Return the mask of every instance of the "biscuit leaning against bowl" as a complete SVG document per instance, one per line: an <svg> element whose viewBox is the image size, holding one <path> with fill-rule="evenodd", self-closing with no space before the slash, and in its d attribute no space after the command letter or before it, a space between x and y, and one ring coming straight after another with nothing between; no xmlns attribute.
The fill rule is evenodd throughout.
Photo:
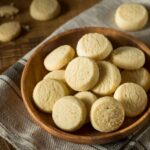
<svg viewBox="0 0 150 150"><path fill-rule="evenodd" d="M60 10L60 6L57 0L33 0L30 6L30 13L31 17L37 20L41 21L45 21L53 18L59 14Z"/></svg>
<svg viewBox="0 0 150 150"><path fill-rule="evenodd" d="M121 85L117 88L117 89L114 94L114 98L120 102L123 106L125 110L125 113L127 117L134 117L142 113L146 107L148 98L147 99L147 95L145 91L142 87L137 84L133 83L125 83Z"/></svg>
<svg viewBox="0 0 150 150"><path fill-rule="evenodd" d="M139 49L135 47L127 46L124 46L120 47L114 50L111 55L111 59L112 63L116 65L117 66L122 69L133 70L138 69L144 65L145 61L145 57L144 52Z"/></svg>
<svg viewBox="0 0 150 150"><path fill-rule="evenodd" d="M53 106L56 101L60 98L69 94L68 88L66 86L62 81L60 81L52 79L46 79L44 80L43 80L37 83L33 91L33 99L36 106L41 110L48 113L51 113L52 111Z"/></svg>
<svg viewBox="0 0 150 150"><path fill-rule="evenodd" d="M98 82L99 76L99 69L97 63L93 60L89 58L85 57L76 57L76 58L69 62L65 71L65 77L66 81L70 87L76 91L84 91L89 90L94 87L97 82Z"/></svg>
<svg viewBox="0 0 150 150"><path fill-rule="evenodd" d="M88 123L90 120L90 112L92 104L97 100L97 96L92 93L93 92L88 91L85 91L81 92L77 92L79 93L75 94L75 98L76 97L82 101L85 105L87 109L87 117L86 122Z"/></svg>
<svg viewBox="0 0 150 150"><path fill-rule="evenodd" d="M73 96L67 96L60 98L54 105L52 113L52 117L56 126L57 126L63 130L73 132L71 131L75 131L82 127L85 122L87 113L87 111L84 103L75 97Z"/></svg>
<svg viewBox="0 0 150 150"><path fill-rule="evenodd" d="M95 93L99 95L109 95L113 93L119 85L121 82L121 75L119 70L115 65L110 63L111 62L103 61L98 61L99 70L100 74L99 76L99 80L95 87L91 90Z"/></svg>
<svg viewBox="0 0 150 150"><path fill-rule="evenodd" d="M106 96L107 97L102 97L97 100L92 106L90 114L91 123L94 128L95 129L101 132L111 132L118 129L123 123L125 118L125 114L123 106L116 100L112 97Z"/></svg>
<svg viewBox="0 0 150 150"><path fill-rule="evenodd" d="M19 22L15 21L10 21L12 22L7 22L0 25L0 41L3 42L7 42L12 40L18 36L20 34L21 30L21 26Z"/></svg>
<svg viewBox="0 0 150 150"><path fill-rule="evenodd" d="M142 68L135 70L130 70L132 71L128 70L125 70L121 72L122 82L122 83L131 82L136 83L143 87L145 90L146 91L148 91L150 88L150 75L147 69L143 67Z"/></svg>
<svg viewBox="0 0 150 150"><path fill-rule="evenodd" d="M105 59L111 52L113 48L111 43L103 34L95 33L90 33L83 35L79 40L77 44L77 52L78 56L83 56L99 60Z"/></svg>
<svg viewBox="0 0 150 150"><path fill-rule="evenodd" d="M143 28L147 23L148 21L148 12L144 6L140 4L136 3L127 3L120 5L117 9L115 15L115 19L116 23L118 26L120 28L127 31L136 31Z"/></svg>
<svg viewBox="0 0 150 150"><path fill-rule="evenodd" d="M62 68L68 64L73 58L75 55L75 51L71 46L67 45L63 45L58 47L48 54L44 60L44 64L45 68L49 71L57 70Z"/></svg>

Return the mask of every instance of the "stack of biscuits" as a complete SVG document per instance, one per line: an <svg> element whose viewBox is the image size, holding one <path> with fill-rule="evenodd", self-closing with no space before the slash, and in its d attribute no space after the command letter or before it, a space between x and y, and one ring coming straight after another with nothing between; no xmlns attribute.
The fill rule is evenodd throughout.
<svg viewBox="0 0 150 150"><path fill-rule="evenodd" d="M46 113L52 114L53 120L57 127L63 130L70 132L76 131L86 124L90 122L94 129L101 132L111 132L116 130L121 127L126 117L135 117L141 114L146 108L148 99L146 94L150 87L150 75L148 71L144 66L146 60L143 51L136 47L130 46L122 46L114 49L110 40L105 36L99 33L89 33L82 36L78 41L76 47L76 51L71 45L61 45L48 54L45 58L43 64L49 73L45 75L41 81L37 83L33 91L33 100L38 109Z"/></svg>

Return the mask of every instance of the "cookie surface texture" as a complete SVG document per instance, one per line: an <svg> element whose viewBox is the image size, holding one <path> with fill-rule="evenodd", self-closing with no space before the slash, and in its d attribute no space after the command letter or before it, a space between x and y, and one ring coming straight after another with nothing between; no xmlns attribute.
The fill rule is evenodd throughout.
<svg viewBox="0 0 150 150"><path fill-rule="evenodd" d="M95 87L91 90L95 93L99 95L109 95L113 93L119 85L121 81L121 75L119 69L114 65L109 62L105 61L99 61L98 63L100 75L99 76L99 80Z"/></svg>
<svg viewBox="0 0 150 150"><path fill-rule="evenodd" d="M73 48L71 46L67 45L64 45L60 46L52 51L52 52L49 53L44 60L44 64L45 68L49 71L57 70L60 69L66 65L67 65L68 62L72 60L75 54L75 52Z"/></svg>
<svg viewBox="0 0 150 150"><path fill-rule="evenodd" d="M122 69L131 70L133 70L138 69L144 65L145 61L145 57L144 52L139 49L135 47L125 46L121 47L120 47L114 50L111 55L111 59L112 63L113 63L117 66Z"/></svg>
<svg viewBox="0 0 150 150"><path fill-rule="evenodd" d="M19 11L16 7L7 5L3 6L1 6L0 9L0 17L9 17L14 15L18 13Z"/></svg>
<svg viewBox="0 0 150 150"><path fill-rule="evenodd" d="M90 115L91 119L91 123L94 128L95 129L101 132L111 132L118 129L122 124L124 120L125 116L124 108L123 107L118 101L111 97L106 96L106 97L99 98L92 106Z"/></svg>
<svg viewBox="0 0 150 150"><path fill-rule="evenodd" d="M147 23L148 21L148 12L144 6L140 4L136 3L125 3L127 4L123 4L117 8L115 15L115 19L116 23L118 26L119 27L124 30L129 31L136 31L143 28Z"/></svg>
<svg viewBox="0 0 150 150"><path fill-rule="evenodd" d="M57 0L33 0L30 6L30 14L32 17L33 18L40 21L43 21L51 19L58 15L60 11L60 6Z"/></svg>
<svg viewBox="0 0 150 150"><path fill-rule="evenodd" d="M90 89L94 87L98 80L99 76L99 69L97 64L94 60L84 57L77 57L71 61L68 65L65 71L65 77L66 81L71 88L77 91L85 91Z"/></svg>
<svg viewBox="0 0 150 150"><path fill-rule="evenodd" d="M91 107L93 103L97 100L97 96L92 93L93 92L88 91L85 91L81 92L77 92L79 93L75 94L75 98L76 97L82 101L85 105L87 109L87 115L88 113L87 118L86 122L89 122L90 120L90 115L89 117L90 113Z"/></svg>
<svg viewBox="0 0 150 150"><path fill-rule="evenodd" d="M51 72L50 72L44 76L44 79L50 78L51 79L61 80L61 81L65 82L65 70L55 70Z"/></svg>
<svg viewBox="0 0 150 150"><path fill-rule="evenodd" d="M12 40L17 37L20 33L21 29L21 27L20 23L16 21L14 21L10 22L4 23L0 25L0 41L3 42L7 42Z"/></svg>
<svg viewBox="0 0 150 150"><path fill-rule="evenodd" d="M83 56L91 58L98 60L101 60L106 58L111 52L113 48L111 43L104 35L97 33L88 33L81 37L77 44L77 52L78 56Z"/></svg>
<svg viewBox="0 0 150 150"><path fill-rule="evenodd" d="M33 94L33 98L34 102L39 109L45 112L50 113L52 112L52 109L55 102L60 98L64 96L68 95L69 92L67 88L63 82L57 80L51 79L47 79L43 80L37 83L37 84L34 89Z"/></svg>
<svg viewBox="0 0 150 150"><path fill-rule="evenodd" d="M121 85L120 85L117 89L114 94L114 98L120 102L123 106L125 110L126 116L129 117L134 117L142 113L146 107L147 103L147 95L145 91L142 87L137 84L133 83L125 83Z"/></svg>
<svg viewBox="0 0 150 150"><path fill-rule="evenodd" d="M75 131L82 127L85 122L87 113L86 110L86 108L83 102L77 99L76 97L72 96L65 96L58 100L54 105L52 113L52 117L56 125L63 130L73 132L71 131Z"/></svg>
<svg viewBox="0 0 150 150"><path fill-rule="evenodd" d="M150 75L148 71L148 70L142 67L142 68L135 70L131 71L127 70L122 71L121 74L122 79L122 83L131 82L136 83L143 87L146 91L148 91L150 87Z"/></svg>

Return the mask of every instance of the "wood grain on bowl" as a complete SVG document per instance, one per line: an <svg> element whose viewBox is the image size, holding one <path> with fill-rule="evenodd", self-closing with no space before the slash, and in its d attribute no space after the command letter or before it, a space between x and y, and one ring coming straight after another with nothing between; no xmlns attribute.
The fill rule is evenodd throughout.
<svg viewBox="0 0 150 150"><path fill-rule="evenodd" d="M52 119L51 115L43 113L37 109L34 105L32 98L32 93L35 86L37 82L41 80L47 72L44 67L43 62L44 59L47 54L54 49L59 46L65 44L71 45L74 48L76 48L76 44L80 37L87 33L95 32L103 34L107 36L112 43L114 48L127 45L129 46L133 46L137 47L145 52L146 58L146 62L145 66L150 72L150 51L148 47L143 43L139 40L131 36L119 31L112 29L96 27L89 27L85 28L81 28L69 30L65 32L59 34L50 39L37 49L31 57L27 63L25 67L22 75L21 84L21 90L24 103L29 113L36 122L44 129L51 134L62 139L73 142L78 143L82 143L89 144L98 143L102 144L107 143L121 139L129 135L135 131L143 126L150 118L150 101L146 109L142 114L137 117L133 118L126 118L124 124L116 131L109 133L102 133L97 131L93 129L90 123L85 125L79 130L75 132L71 133L66 132L61 130L56 127Z"/></svg>

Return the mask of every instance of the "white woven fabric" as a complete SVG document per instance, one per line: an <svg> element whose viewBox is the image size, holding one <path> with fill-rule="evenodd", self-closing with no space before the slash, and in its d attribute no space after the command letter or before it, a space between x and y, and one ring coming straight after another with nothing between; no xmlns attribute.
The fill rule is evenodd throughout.
<svg viewBox="0 0 150 150"><path fill-rule="evenodd" d="M76 144L69 142L61 140L52 136L35 124L28 114L25 108L21 99L20 88L20 79L22 71L26 62L26 61L37 48L38 46L35 48L21 59L15 64L3 73L3 75L0 75L0 136L7 140L9 142L17 149L24 150L105 150L107 149L112 150L127 149L150 150L150 122L141 129L134 133L129 137L125 139L121 140L117 142L103 145L95 144L97 145L88 145ZM40 45L42 44L53 35L59 32L72 28L88 26L95 26L106 27L117 28L114 22L113 17L115 9L123 2L138 2L146 5L149 10L150 6L150 0L117 0L113 1L109 0L103 0L103 1L94 6L68 22L62 26L55 32L44 41ZM150 22L147 27L142 30L137 32L131 33L142 40L150 46Z"/></svg>

